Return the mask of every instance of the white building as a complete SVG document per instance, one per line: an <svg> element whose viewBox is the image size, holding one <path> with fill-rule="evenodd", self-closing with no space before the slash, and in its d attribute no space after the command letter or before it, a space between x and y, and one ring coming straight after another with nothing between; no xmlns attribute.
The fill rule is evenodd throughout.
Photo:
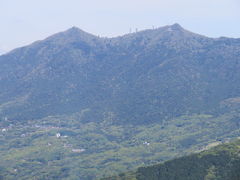
<svg viewBox="0 0 240 180"><path fill-rule="evenodd" d="M60 132L59 134L58 132L56 135L57 138L60 138L61 136Z"/></svg>

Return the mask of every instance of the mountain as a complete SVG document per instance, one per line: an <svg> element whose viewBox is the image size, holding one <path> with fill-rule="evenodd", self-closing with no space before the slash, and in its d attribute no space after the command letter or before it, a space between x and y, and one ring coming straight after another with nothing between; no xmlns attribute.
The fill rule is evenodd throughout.
<svg viewBox="0 0 240 180"><path fill-rule="evenodd" d="M75 27L52 36L42 41L36 42L28 46L20 48L0 57L0 85L0 102L1 116L7 117L13 121L23 121L42 118L49 116L77 113L83 113L81 122L103 121L110 113L114 118L114 122L120 124L124 123L139 124L157 122L186 114L199 113L214 113L220 104L227 99L239 97L240 83L240 39L222 38L210 38L189 32L177 24L152 30L147 30L114 38L100 38L85 32Z"/></svg>
<svg viewBox="0 0 240 180"><path fill-rule="evenodd" d="M224 38L210 38L187 31L177 24L149 30L113 38L102 38L85 32L75 27L24 47L16 49L0 57L0 179L74 179L91 180L133 170L139 167L147 166L163 162L199 151L205 150L209 145L224 143L239 136L240 120L240 73L239 69L240 55L240 39Z"/></svg>
<svg viewBox="0 0 240 180"><path fill-rule="evenodd" d="M240 156L239 158L240 151L240 141L235 142L229 143L224 144L203 152L186 156L176 159L168 161L164 163L152 166L138 168L136 172L123 173L116 177L104 178L104 180L240 180Z"/></svg>
<svg viewBox="0 0 240 180"><path fill-rule="evenodd" d="M4 50L0 49L0 55L4 54L6 52Z"/></svg>

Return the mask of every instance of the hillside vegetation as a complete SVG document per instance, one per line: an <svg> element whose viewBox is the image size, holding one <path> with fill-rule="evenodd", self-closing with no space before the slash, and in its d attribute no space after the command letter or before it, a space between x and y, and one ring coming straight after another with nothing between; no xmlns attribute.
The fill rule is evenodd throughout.
<svg viewBox="0 0 240 180"><path fill-rule="evenodd" d="M13 122L21 122L43 118L48 116L67 115L80 112L79 121L84 122L102 122L107 118L112 120L115 124L146 124L170 119L183 115L197 113L217 114L223 112L218 109L222 108L223 102L233 98L239 100L240 80L240 39L222 38L210 38L189 32L177 24L152 30L147 30L115 38L101 38L87 33L75 27L63 32L54 35L42 41L36 42L28 46L20 48L0 57L0 116L6 117ZM239 104L240 101L233 101Z"/></svg>
<svg viewBox="0 0 240 180"><path fill-rule="evenodd" d="M104 180L240 180L240 139L237 142L220 145L210 150L195 154L179 158L165 162L165 163L147 167L138 168L136 172L123 173L116 177L105 178Z"/></svg>
<svg viewBox="0 0 240 180"><path fill-rule="evenodd" d="M228 141L239 136L240 118L240 39L228 38L210 38L187 31L178 24L129 34L113 38L104 38L93 35L74 27L27 46L16 49L0 57L0 177L5 180L52 179L90 180L132 170L142 166L152 165L208 148L213 145Z"/></svg>
<svg viewBox="0 0 240 180"><path fill-rule="evenodd" d="M35 178L40 180L45 179L82 179L87 180L99 178L103 176L108 176L135 169L141 166L151 165L194 152L204 150L212 145L222 143L239 136L239 129L238 112L233 112L218 117L214 117L210 115L202 115L184 116L161 123L156 123L148 125L120 125L108 124L108 122L98 123L85 123L83 124L76 120L77 115L62 117L50 117L33 122L5 126L1 123L1 127L5 127L0 132L0 155L1 159L0 164L1 169L0 174L5 179L16 180L14 179L23 180Z"/></svg>

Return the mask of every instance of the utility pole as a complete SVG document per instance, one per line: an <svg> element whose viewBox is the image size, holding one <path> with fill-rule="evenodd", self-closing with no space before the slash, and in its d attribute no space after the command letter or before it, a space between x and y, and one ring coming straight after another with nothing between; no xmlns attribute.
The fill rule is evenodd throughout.
<svg viewBox="0 0 240 180"><path fill-rule="evenodd" d="M129 31L129 33L132 33L132 28L130 28Z"/></svg>

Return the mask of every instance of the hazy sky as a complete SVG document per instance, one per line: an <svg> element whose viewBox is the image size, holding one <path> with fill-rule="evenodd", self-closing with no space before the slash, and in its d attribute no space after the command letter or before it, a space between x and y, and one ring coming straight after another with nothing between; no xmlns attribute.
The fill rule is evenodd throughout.
<svg viewBox="0 0 240 180"><path fill-rule="evenodd" d="M174 23L176 22L180 24L186 29L212 37L226 36L231 37L240 37L240 0L0 0L0 50L7 51L17 47L25 45L37 40L42 39L54 33L65 30L73 26L76 26L91 33L98 35L111 37L128 33L130 28L142 30L153 26L158 27Z"/></svg>

